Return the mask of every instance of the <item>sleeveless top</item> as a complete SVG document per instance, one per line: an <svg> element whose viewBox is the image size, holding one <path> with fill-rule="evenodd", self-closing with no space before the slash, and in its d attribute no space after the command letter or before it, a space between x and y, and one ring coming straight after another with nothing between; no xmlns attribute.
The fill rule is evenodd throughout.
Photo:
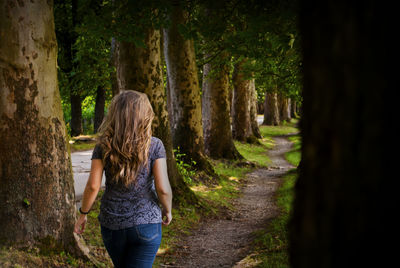
<svg viewBox="0 0 400 268"><path fill-rule="evenodd" d="M101 225L112 230L117 230L143 224L158 223L162 223L162 216L157 195L155 188L152 170L155 160L161 158L166 158L165 148L161 140L152 136L147 167L143 166L138 172L137 178L132 184L127 187L123 185L111 182L110 163L105 162L104 169L106 179L105 184L105 190L101 200L100 211L98 218ZM102 159L102 148L98 143L93 150L92 159Z"/></svg>

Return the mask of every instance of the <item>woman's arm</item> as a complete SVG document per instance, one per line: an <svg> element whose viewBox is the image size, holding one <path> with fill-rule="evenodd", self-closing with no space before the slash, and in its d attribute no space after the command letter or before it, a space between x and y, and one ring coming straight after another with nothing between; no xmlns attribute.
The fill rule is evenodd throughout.
<svg viewBox="0 0 400 268"><path fill-rule="evenodd" d="M171 222L172 218L172 190L169 182L167 170L166 158L160 158L155 160L152 171L154 176L156 190L163 209L163 225L167 225Z"/></svg>
<svg viewBox="0 0 400 268"><path fill-rule="evenodd" d="M91 169L89 177L84 191L81 208L81 212L89 212L96 198L101 186L102 177L103 173L103 165L102 160L98 159L93 159L91 163ZM81 214L78 219L75 225L74 232L79 234L83 233L87 219L86 214Z"/></svg>

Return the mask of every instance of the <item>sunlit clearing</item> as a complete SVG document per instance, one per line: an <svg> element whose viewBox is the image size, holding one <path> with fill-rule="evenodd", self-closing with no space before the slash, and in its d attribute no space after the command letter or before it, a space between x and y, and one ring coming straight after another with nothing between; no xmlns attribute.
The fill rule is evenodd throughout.
<svg viewBox="0 0 400 268"><path fill-rule="evenodd" d="M239 182L239 179L236 177L229 177L230 182L231 181L234 181Z"/></svg>
<svg viewBox="0 0 400 268"><path fill-rule="evenodd" d="M222 188L222 186L217 186L213 188L210 188L206 186L202 185L197 185L199 186L194 186L190 187L191 190L195 192L202 192L204 193L209 192L213 190L217 190Z"/></svg>

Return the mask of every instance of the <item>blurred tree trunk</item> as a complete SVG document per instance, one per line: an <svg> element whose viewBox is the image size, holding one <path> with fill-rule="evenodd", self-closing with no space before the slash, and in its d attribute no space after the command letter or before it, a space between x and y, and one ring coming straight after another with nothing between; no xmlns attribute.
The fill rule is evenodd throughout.
<svg viewBox="0 0 400 268"><path fill-rule="evenodd" d="M286 121L286 122L290 121L290 108L288 98L282 93L278 93L278 102L279 114L281 122Z"/></svg>
<svg viewBox="0 0 400 268"><path fill-rule="evenodd" d="M230 114L229 87L229 70L227 65L223 63L219 65L216 63L206 63L203 68L202 104L204 143L205 141L205 150L208 155L214 158L242 159L233 142L231 127ZM211 78L209 75L213 69L215 73Z"/></svg>
<svg viewBox="0 0 400 268"><path fill-rule="evenodd" d="M251 80L245 79L242 69L242 65L244 64L245 60L243 60L235 64L234 71L232 78L234 89L233 95L232 128L232 134L234 139L245 142L253 142L257 139L253 132L251 120L251 104L253 100L253 96L251 92Z"/></svg>
<svg viewBox="0 0 400 268"><path fill-rule="evenodd" d="M159 138L163 141L166 150L168 174L174 193L174 198L177 199L195 200L192 192L187 186L177 168L176 161L174 157L171 134L166 102L166 94L163 83L163 75L161 63L160 40L160 32L157 30L149 29L146 34L145 40L146 48L136 47L133 43L123 42L116 42L116 59L118 91L131 89L143 92L147 95L152 105L155 115L152 128L153 130L153 135Z"/></svg>
<svg viewBox="0 0 400 268"><path fill-rule="evenodd" d="M71 121L70 125L71 129L71 136L78 136L83 133L82 116L82 110L81 106L82 102L80 94L72 89L71 89L70 93L71 113Z"/></svg>
<svg viewBox="0 0 400 268"><path fill-rule="evenodd" d="M116 41L114 37L111 40L110 59L111 66L114 66L116 70L117 67L116 58L117 58L116 51ZM116 72L112 72L111 75L111 81L112 97L116 96L119 92L116 74Z"/></svg>
<svg viewBox="0 0 400 268"><path fill-rule="evenodd" d="M180 3L176 3L173 7L170 16L171 23L169 28L164 30L164 52L167 68L167 74L170 104L172 108L172 132L174 147L180 147L181 153L185 154L186 161L188 162L192 159L197 162L197 167L204 170L210 174L214 174L214 169L205 154L202 123L201 101L201 97L196 64L194 46L194 41L190 39L185 39L178 31L179 25L186 24L188 17L188 13L181 8Z"/></svg>
<svg viewBox="0 0 400 268"><path fill-rule="evenodd" d="M256 138L262 138L258 125L257 116L258 115L257 110L257 92L255 86L255 79L252 79L250 82L250 89L249 87L250 93L250 121L253 134Z"/></svg>
<svg viewBox="0 0 400 268"><path fill-rule="evenodd" d="M299 115L297 115L297 111L296 102L294 98L291 98L290 101L290 114L291 118L295 118Z"/></svg>
<svg viewBox="0 0 400 268"><path fill-rule="evenodd" d="M317 1L311 2L303 1L301 5L300 21L303 51L303 96L301 120L302 150L302 159L299 176L295 191L294 211L290 231L290 254L292 267L389 267L398 262L398 249L392 245L398 241L398 223L395 219L399 202L398 188L393 186L397 180L397 171L398 159L391 154L397 151L397 133L394 126L397 122L395 89L398 85L397 70L392 64L396 57L397 43L392 40L397 27L395 13L397 9L386 1L362 3L345 1Z"/></svg>
<svg viewBox="0 0 400 268"><path fill-rule="evenodd" d="M71 107L71 121L70 125L71 129L71 136L77 136L83 133L82 120L82 98L80 92L75 90L72 87L71 79L69 82L70 97ZM72 12L72 29L69 29L70 32L69 37L70 35L69 46L70 50L69 57L70 62L68 65L72 68L68 71L71 72L74 65L73 61L75 53L73 46L76 41L77 37L75 32L75 28L77 24L78 18L77 9L78 11L78 0L72 0L72 6L71 4Z"/></svg>
<svg viewBox="0 0 400 268"><path fill-rule="evenodd" d="M53 6L52 1L24 1L12 2L0 1L0 36L8 38L0 38L0 184L0 246L9 245L26 247L43 245L49 250L64 250L77 255L83 254L73 233L76 214L74 184L65 126L57 80L57 44L54 27Z"/></svg>
<svg viewBox="0 0 400 268"><path fill-rule="evenodd" d="M263 125L269 125L276 126L280 124L279 110L278 107L277 93L275 92L267 92L265 96L264 105L264 116Z"/></svg>
<svg viewBox="0 0 400 268"><path fill-rule="evenodd" d="M94 125L94 133L97 133L97 131L102 122L104 117L105 101L105 90L104 88L99 86L97 89L96 94L95 106Z"/></svg>

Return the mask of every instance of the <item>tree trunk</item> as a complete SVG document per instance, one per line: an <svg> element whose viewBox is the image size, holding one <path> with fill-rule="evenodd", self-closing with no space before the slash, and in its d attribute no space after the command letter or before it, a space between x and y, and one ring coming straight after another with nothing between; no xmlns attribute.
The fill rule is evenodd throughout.
<svg viewBox="0 0 400 268"><path fill-rule="evenodd" d="M239 159L243 158L237 150L233 142L231 127L230 116L229 85L229 71L226 65L219 66L214 63L206 63L203 68L202 104L203 124L203 129L205 146L205 150L208 155L214 158L218 158ZM218 73L212 77L208 77L210 73L213 69L218 69Z"/></svg>
<svg viewBox="0 0 400 268"><path fill-rule="evenodd" d="M260 114L264 114L264 102L257 102L257 113Z"/></svg>
<svg viewBox="0 0 400 268"><path fill-rule="evenodd" d="M71 112L71 121L70 125L71 129L71 136L77 136L83 133L82 120L82 98L80 92L74 90L74 89L70 80L69 87L70 92ZM70 50L71 48L69 60L71 61L69 64L72 72L73 66L75 65L73 61L74 59L75 51L73 48L74 43L76 42L77 36L74 28L77 24L78 14L77 16L78 4L77 0L72 0L72 6L71 4L72 12L72 23L73 29L71 29L70 38Z"/></svg>
<svg viewBox="0 0 400 268"><path fill-rule="evenodd" d="M235 65L234 72L232 78L234 89L233 96L232 129L232 134L234 139L245 142L253 142L256 138L253 133L251 121L251 115L250 115L252 95L250 89L251 80L244 79L244 75L242 71L243 60Z"/></svg>
<svg viewBox="0 0 400 268"><path fill-rule="evenodd" d="M393 34L398 26L395 22L397 9L387 1L362 3L349 1L320 1L308 2L301 2L300 20L303 51L303 97L301 118L302 152L302 159L298 181L296 185L294 208L290 231L290 256L292 267L389 267L398 261L398 249L391 243L396 243L398 235L398 223L395 219L398 209L399 199L398 188L393 186L397 183L398 159L392 155L397 149L397 132L395 127L397 112L395 92L398 85L397 68L393 68L393 64L396 60L397 43L393 42Z"/></svg>
<svg viewBox="0 0 400 268"><path fill-rule="evenodd" d="M8 38L0 38L0 184L0 245L28 246L41 244L61 250L66 250L75 254L82 254L73 233L73 228L75 221L75 198L71 164L57 81L57 44L55 34L52 1L25 1L11 2L1 1L0 12L0 36Z"/></svg>
<svg viewBox="0 0 400 268"><path fill-rule="evenodd" d="M186 154L186 161L192 159L197 162L197 167L210 173L214 173L213 169L208 159L205 154L202 123L201 101L201 97L195 58L194 43L191 39L187 40L178 31L179 25L185 24L188 18L188 13L179 6L175 5L172 10L170 15L171 23L169 28L164 30L164 52L167 68L167 74L170 102L173 109L171 117L172 119L172 132L174 147L179 147L182 153Z"/></svg>
<svg viewBox="0 0 400 268"><path fill-rule="evenodd" d="M275 92L267 92L265 96L264 105L264 116L263 125L267 125L276 126L280 124L280 120L279 113L278 104L277 93Z"/></svg>
<svg viewBox="0 0 400 268"><path fill-rule="evenodd" d="M258 126L257 115L258 115L257 110L257 92L255 86L255 79L252 79L250 82L250 89L249 87L250 93L250 121L253 134L256 138L262 138L261 133Z"/></svg>
<svg viewBox="0 0 400 268"><path fill-rule="evenodd" d="M105 101L105 90L104 88L99 86L97 89L96 94L95 112L94 119L94 133L96 133L102 122L104 117Z"/></svg>
<svg viewBox="0 0 400 268"><path fill-rule="evenodd" d="M71 121L70 125L71 129L71 136L78 136L83 133L82 118L81 97L79 93L74 93L72 87L70 92L71 112Z"/></svg>
<svg viewBox="0 0 400 268"><path fill-rule="evenodd" d="M110 58L111 66L113 66L116 68L117 68L116 63L117 65L116 60L117 57L116 52L116 46L117 46L115 38L113 37L111 40ZM111 75L111 81L112 97L116 96L119 92L117 79L116 74L116 72L112 72Z"/></svg>
<svg viewBox="0 0 400 268"><path fill-rule="evenodd" d="M288 98L283 94L282 93L278 93L278 103L280 119L283 123L283 121L289 122L291 118L290 119L290 114Z"/></svg>
<svg viewBox="0 0 400 268"><path fill-rule="evenodd" d="M290 101L291 106L290 109L290 114L291 118L297 118L297 110L296 103L295 99L291 98Z"/></svg>
<svg viewBox="0 0 400 268"><path fill-rule="evenodd" d="M155 115L152 128L154 135L162 140L166 149L168 174L174 193L174 198L178 201L182 199L188 200L195 200L194 194L187 186L177 168L176 161L174 157L170 128L166 103L166 94L163 83L163 77L160 53L160 31L149 28L145 40L146 48L135 47L134 43L122 42L117 42L116 47L116 57L117 77L118 91L132 89L143 92L148 96L153 108Z"/></svg>

